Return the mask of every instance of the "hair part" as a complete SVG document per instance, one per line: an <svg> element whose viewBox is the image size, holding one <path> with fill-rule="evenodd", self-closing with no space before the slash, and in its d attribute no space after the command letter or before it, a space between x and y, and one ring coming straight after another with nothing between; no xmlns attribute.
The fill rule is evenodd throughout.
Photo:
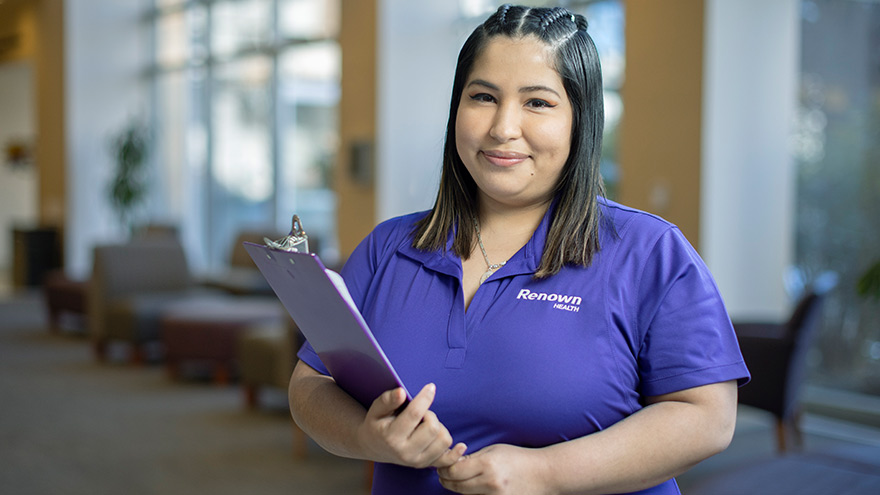
<svg viewBox="0 0 880 495"><path fill-rule="evenodd" d="M571 150L554 191L555 206L541 261L534 277L542 278L555 274L565 265L589 266L595 253L599 251L599 234L600 212L597 199L604 194L604 184L599 171L604 120L601 67L595 45L587 32L588 24L586 19L563 8L535 8L505 4L471 33L460 51L453 82L439 189L435 203L429 214L416 224L413 233L413 247L424 250L446 250L449 234L453 233L452 251L464 260L470 256L476 241L471 219L478 215L478 188L457 152L455 130L458 109L464 88L475 61L490 40L497 36L516 38L535 36L550 47L555 56L555 68L561 78L572 108Z"/></svg>

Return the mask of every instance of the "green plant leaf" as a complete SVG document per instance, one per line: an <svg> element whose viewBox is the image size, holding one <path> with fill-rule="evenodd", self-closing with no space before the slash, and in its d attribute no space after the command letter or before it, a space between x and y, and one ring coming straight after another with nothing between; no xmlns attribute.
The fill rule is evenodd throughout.
<svg viewBox="0 0 880 495"><path fill-rule="evenodd" d="M879 260L868 268L864 274L860 277L857 283L857 290L859 294L864 297L870 297L876 299L880 299L880 260Z"/></svg>

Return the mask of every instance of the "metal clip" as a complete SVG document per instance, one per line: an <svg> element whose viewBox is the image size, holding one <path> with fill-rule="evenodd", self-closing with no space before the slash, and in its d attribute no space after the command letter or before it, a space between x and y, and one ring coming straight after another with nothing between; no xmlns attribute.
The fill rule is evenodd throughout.
<svg viewBox="0 0 880 495"><path fill-rule="evenodd" d="M274 249L290 252L300 252L309 253L308 242L308 236L302 227L302 223L297 215L293 215L292 220L292 226L290 234L276 241L263 237L267 246Z"/></svg>

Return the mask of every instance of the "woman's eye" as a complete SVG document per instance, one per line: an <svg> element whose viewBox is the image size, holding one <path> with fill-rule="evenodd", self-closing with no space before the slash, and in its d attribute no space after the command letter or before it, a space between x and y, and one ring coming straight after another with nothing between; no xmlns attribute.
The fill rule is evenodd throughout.
<svg viewBox="0 0 880 495"><path fill-rule="evenodd" d="M551 104L545 100L539 99L532 99L527 102L527 106L534 108L552 108L556 105Z"/></svg>
<svg viewBox="0 0 880 495"><path fill-rule="evenodd" d="M472 95L470 98L475 101L481 102L485 102L490 103L495 101L494 97L488 94L484 93L477 93L479 94Z"/></svg>

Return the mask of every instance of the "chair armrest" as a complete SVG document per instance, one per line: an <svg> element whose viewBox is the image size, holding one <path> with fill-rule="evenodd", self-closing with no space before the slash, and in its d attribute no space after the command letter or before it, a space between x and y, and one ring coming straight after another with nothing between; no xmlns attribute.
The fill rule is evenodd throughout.
<svg viewBox="0 0 880 495"><path fill-rule="evenodd" d="M767 337L753 336L739 336L739 342L742 355L752 377L752 381L739 390L739 403L770 411L779 418L784 415L790 401L786 392L786 384L789 379L789 364L793 349L792 343L786 340Z"/></svg>
<svg viewBox="0 0 880 495"><path fill-rule="evenodd" d="M785 323L763 322L733 322L735 332L739 338L748 337L770 339L784 339L787 333L787 329Z"/></svg>

